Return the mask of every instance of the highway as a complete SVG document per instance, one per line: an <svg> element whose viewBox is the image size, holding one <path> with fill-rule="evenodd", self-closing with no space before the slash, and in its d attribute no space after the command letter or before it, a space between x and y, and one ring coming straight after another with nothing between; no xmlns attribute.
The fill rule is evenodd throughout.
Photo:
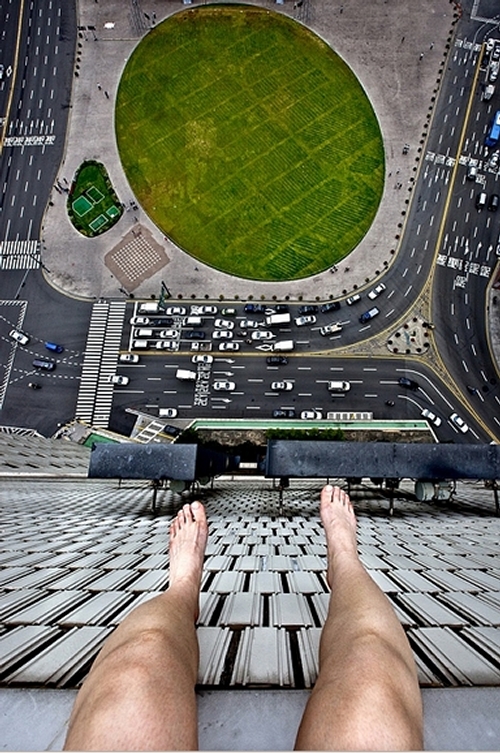
<svg viewBox="0 0 500 753"><path fill-rule="evenodd" d="M295 323L301 303L290 304L291 325L264 327L264 314L245 314L242 303L226 301L217 308L235 306L234 328L214 326L221 313L204 317L202 329L214 360L194 385L174 378L177 367L192 367L193 344L179 314L168 324L154 324L147 351L141 348L139 364L116 363L116 372L130 377L127 385L113 387L108 426L117 432L130 433L133 411L156 416L159 407L176 407L183 423L197 416L270 417L275 409L320 411L324 420L334 412L368 412L377 418L418 418L426 407L442 420L432 428L440 442L488 442L500 437L500 389L486 329L488 287L496 272L500 212L476 208L477 193L500 194L500 176L483 144L499 99L483 100L490 62L482 44L494 28L463 19L443 76L432 117L421 114L426 136L413 182L407 213L402 219L401 239L389 267L380 270L385 289L374 299L367 296L374 286L358 291L360 299L351 306L342 298L339 311L313 313L315 323L300 327ZM0 167L2 198L0 217L0 343L2 424L32 426L47 435L74 416L82 375L92 304L60 296L43 282L39 240L42 218L62 156L69 108L77 35L75 2L26 0L3 3L5 76L0 85L0 104L4 115ZM424 333L432 345L427 354L391 354L386 343L413 316L433 325ZM119 351L128 353L147 325L130 325L137 306L127 303ZM45 340L64 343L65 352L56 358L56 370L41 374L33 370L32 358L46 356ZM274 342L293 339L294 349L286 366L272 367L264 362ZM325 385L332 379L348 380L350 391L333 397ZM16 326L32 338L27 346L14 344L8 333ZM216 393L212 384L221 378L236 382L235 390ZM271 381L289 379L294 387L286 393L270 389ZM449 418L456 412L468 423L469 430L461 433ZM407 390L397 383L403 375L418 382L418 390ZM341 328L327 337L320 335L321 326L337 322ZM35 373L44 390L25 389ZM375 306L379 313L368 321L359 321L362 314ZM218 350L223 341L238 344L235 352ZM172 350L155 348L157 341L173 340ZM268 331L269 339L255 340L255 333ZM162 329L174 329L175 336L159 336ZM243 326L243 320L254 318L257 327ZM470 165L478 169L472 181L467 175ZM64 193L68 187L60 184L55 189ZM400 190L396 176L393 191Z"/></svg>

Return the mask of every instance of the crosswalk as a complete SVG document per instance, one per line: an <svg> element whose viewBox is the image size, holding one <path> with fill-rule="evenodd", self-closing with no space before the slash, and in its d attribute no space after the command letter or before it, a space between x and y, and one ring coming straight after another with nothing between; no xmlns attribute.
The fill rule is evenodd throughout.
<svg viewBox="0 0 500 753"><path fill-rule="evenodd" d="M38 269L41 266L40 241L36 240L26 240L22 241L0 241L0 270L6 270Z"/></svg>
<svg viewBox="0 0 500 753"><path fill-rule="evenodd" d="M109 377L115 374L125 314L126 302L99 302L94 304L90 322L77 402L76 418L92 425L104 428L108 426L112 406L113 394L113 386L109 381Z"/></svg>

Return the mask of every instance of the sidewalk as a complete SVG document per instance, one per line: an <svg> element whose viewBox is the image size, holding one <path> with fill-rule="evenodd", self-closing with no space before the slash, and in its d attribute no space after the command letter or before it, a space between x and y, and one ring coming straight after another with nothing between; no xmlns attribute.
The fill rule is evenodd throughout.
<svg viewBox="0 0 500 753"><path fill-rule="evenodd" d="M331 295L336 297L373 283L394 258L406 203L418 165L417 156L431 99L445 54L445 45L453 31L454 5L445 1L422 0L418 3L402 0L396 14L384 0L373 0L368 14L365 5L358 0L343 5L329 0L317 0L308 7L308 25L334 48L355 71L371 100L380 121L386 152L386 184L379 211L370 231L349 257L339 264L337 273L326 272L303 280L280 283L261 283L234 278L200 263L167 241L141 209L135 212L130 207L133 195L121 166L114 135L114 101L121 74L129 56L147 29L147 21L137 1L126 14L121 0L98 3L94 0L80 0L79 26L95 26L96 31L81 32L77 53L78 77L74 77L74 88L65 157L58 178L70 181L80 164L88 158L104 162L120 200L129 208L115 227L96 239L85 239L72 228L66 214L66 195L54 191L42 227L42 251L44 264L51 270L48 281L66 294L93 299L104 297L123 297L122 284L105 264L104 259L133 228L136 233L141 225L163 249L167 259L166 265L137 284L133 291L136 297L147 297L160 291L161 279L166 282L174 298L256 298L327 299ZM173 0L166 5L162 0L149 0L147 7L148 16L156 13L157 22L185 7L180 0ZM304 9L289 0L282 6L268 0L262 0L256 4L296 17ZM402 153L404 143L410 144L409 154ZM401 182L402 190L394 188Z"/></svg>

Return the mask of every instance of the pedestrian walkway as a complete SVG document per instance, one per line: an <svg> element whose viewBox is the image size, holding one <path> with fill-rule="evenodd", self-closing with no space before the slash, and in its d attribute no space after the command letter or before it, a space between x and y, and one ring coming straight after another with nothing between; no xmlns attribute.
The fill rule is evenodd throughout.
<svg viewBox="0 0 500 753"><path fill-rule="evenodd" d="M89 327L76 410L76 418L95 427L108 428L113 398L113 386L108 379L116 373L116 368L121 340L126 308L126 303L122 301L111 301L94 303Z"/></svg>
<svg viewBox="0 0 500 753"><path fill-rule="evenodd" d="M36 240L29 240L21 241L0 241L0 270L12 270L35 269L41 267L40 242Z"/></svg>

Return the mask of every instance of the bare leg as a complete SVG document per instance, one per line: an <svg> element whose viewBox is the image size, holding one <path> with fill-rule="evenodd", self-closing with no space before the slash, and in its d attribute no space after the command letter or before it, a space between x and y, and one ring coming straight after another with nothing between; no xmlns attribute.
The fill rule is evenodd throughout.
<svg viewBox="0 0 500 753"><path fill-rule="evenodd" d="M170 527L170 571L169 588L165 593L152 599L131 612L105 643L79 693L71 717L65 750L142 750L189 750L197 748L197 717L194 687L197 679L199 653L195 628L204 555L208 533L205 512L200 502L184 505Z"/></svg>
<svg viewBox="0 0 500 753"><path fill-rule="evenodd" d="M297 737L296 748L302 750L392 750L421 749L423 745L423 730L421 698L414 658L404 632L389 601L364 568L357 553L355 516L348 495L337 487L326 486L321 493L320 513L326 535L328 558L328 581L331 588L329 611L321 637L318 679L309 699Z"/></svg>

